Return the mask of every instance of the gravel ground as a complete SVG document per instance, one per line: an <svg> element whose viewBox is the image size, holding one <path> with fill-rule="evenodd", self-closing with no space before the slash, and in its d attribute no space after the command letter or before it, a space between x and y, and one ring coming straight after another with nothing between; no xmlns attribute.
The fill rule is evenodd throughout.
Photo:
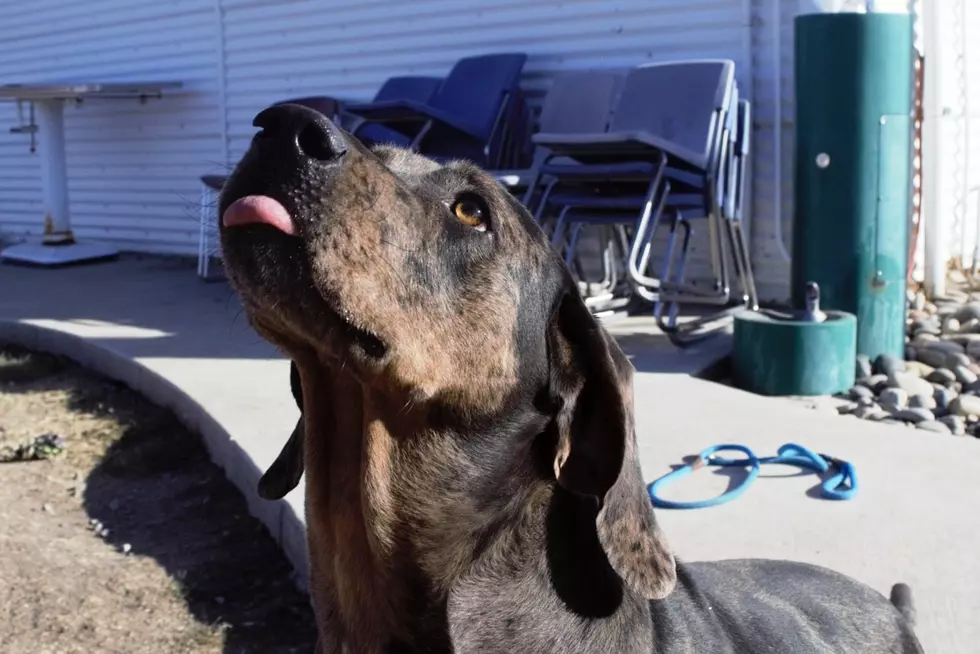
<svg viewBox="0 0 980 654"><path fill-rule="evenodd" d="M248 512L244 499L210 460L200 438L184 429L173 415L125 387L88 372L62 359L0 344L0 460L0 519L0 651L5 654L122 653L126 654L311 652L316 638L308 598L294 587L291 568L268 533Z"/></svg>
<svg viewBox="0 0 980 654"><path fill-rule="evenodd" d="M881 355L873 361L859 355L856 365L857 384L839 399L846 400L837 408L840 413L863 419L953 436L980 437L980 293L962 285L945 296L929 303L922 293L910 293L907 326L907 342L903 358Z"/></svg>

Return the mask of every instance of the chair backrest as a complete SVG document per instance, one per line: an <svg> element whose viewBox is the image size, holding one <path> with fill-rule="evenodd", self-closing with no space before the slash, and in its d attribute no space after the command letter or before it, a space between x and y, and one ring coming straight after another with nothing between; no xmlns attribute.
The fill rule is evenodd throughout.
<svg viewBox="0 0 980 654"><path fill-rule="evenodd" d="M605 132L608 128L613 108L624 83L625 75L621 72L609 70L607 71L586 71L565 73L556 77L544 100L539 120L539 132L550 134L572 134Z"/></svg>
<svg viewBox="0 0 980 654"><path fill-rule="evenodd" d="M628 73L623 90L611 120L610 131L645 131L679 145L689 151L703 154L706 158L711 155L718 132L719 124L730 104L734 77L734 62L730 60L693 60L676 62L644 64L633 69Z"/></svg>
<svg viewBox="0 0 980 654"><path fill-rule="evenodd" d="M439 77L425 76L396 76L386 80L379 89L374 97L375 102L398 100L407 100L428 103L443 80Z"/></svg>
<svg viewBox="0 0 980 654"><path fill-rule="evenodd" d="M456 63L429 101L430 106L457 117L476 130L481 138L489 139L498 119L505 96L516 89L528 55L521 53L503 53L474 56L461 59Z"/></svg>

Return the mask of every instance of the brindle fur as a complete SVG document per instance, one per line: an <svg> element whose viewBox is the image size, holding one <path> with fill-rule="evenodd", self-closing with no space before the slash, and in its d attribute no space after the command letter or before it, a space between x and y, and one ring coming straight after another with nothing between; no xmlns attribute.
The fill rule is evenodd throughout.
<svg viewBox="0 0 980 654"><path fill-rule="evenodd" d="M323 654L435 653L716 652L921 652L908 620L880 594L841 575L803 564L750 560L691 564L676 563L644 491L633 423L632 364L585 306L567 269L524 209L485 173L464 161L442 165L403 150L381 147L369 150L321 117L289 107L256 118L262 131L225 186L220 209L243 195L264 194L278 199L296 220L297 236L289 236L262 224L221 230L229 275L255 328L293 359L292 386L303 415L283 453L261 482L264 497L282 497L305 474L311 586ZM481 233L457 221L448 207L461 192L476 194L487 206L490 229ZM323 162L302 156L295 135L311 122L328 135L338 157Z"/></svg>

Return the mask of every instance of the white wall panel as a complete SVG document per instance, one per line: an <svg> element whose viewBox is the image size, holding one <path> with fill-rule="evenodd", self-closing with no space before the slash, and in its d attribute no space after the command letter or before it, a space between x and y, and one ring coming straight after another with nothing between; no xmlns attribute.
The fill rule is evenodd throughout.
<svg viewBox="0 0 980 654"><path fill-rule="evenodd" d="M198 177L223 163L218 67L218 17L216 0L33 0L29 3L12 0L0 0L0 83L71 82L180 81L185 85L180 94L142 104L134 100L92 100L65 108L69 198L73 228L78 237L110 241L128 250L195 253L198 234ZM41 233L42 223L38 155L29 153L29 136L10 134L7 129L17 124L16 105L0 102L0 234L9 240Z"/></svg>

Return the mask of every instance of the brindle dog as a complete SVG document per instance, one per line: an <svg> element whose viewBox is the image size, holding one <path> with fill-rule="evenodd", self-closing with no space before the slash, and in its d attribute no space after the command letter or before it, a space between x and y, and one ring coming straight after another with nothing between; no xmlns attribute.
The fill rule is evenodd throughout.
<svg viewBox="0 0 980 654"><path fill-rule="evenodd" d="M583 303L572 277L524 208L486 173L465 162L442 165L398 148L368 149L312 109L286 104L268 108L254 119L260 130L220 197L221 237L228 273L256 330L290 356L295 363L293 385L303 416L287 446L260 484L264 497L280 497L294 487L305 469L311 587L320 637L319 652L360 654L477 652L513 654L675 652L902 652L922 651L912 631L908 598L893 601L842 575L808 565L758 559L686 564L676 562L655 519L639 467L633 419L632 365Z"/></svg>

